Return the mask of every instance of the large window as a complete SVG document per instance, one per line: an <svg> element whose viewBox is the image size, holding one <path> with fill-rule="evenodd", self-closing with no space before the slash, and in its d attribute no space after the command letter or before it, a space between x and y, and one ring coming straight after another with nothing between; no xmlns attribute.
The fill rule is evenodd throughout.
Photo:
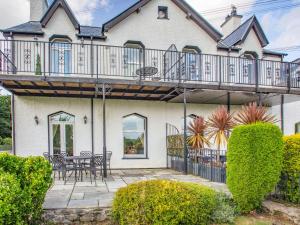
<svg viewBox="0 0 300 225"><path fill-rule="evenodd" d="M75 118L73 115L63 112L59 112L49 116L50 139L51 147L50 145L50 150L51 154L55 154L66 153L71 156L74 154L74 126Z"/></svg>
<svg viewBox="0 0 300 225"><path fill-rule="evenodd" d="M52 42L51 47L51 72L55 74L70 74L71 72L71 43L70 43L66 40L56 40Z"/></svg>
<svg viewBox="0 0 300 225"><path fill-rule="evenodd" d="M127 158L145 158L146 156L146 145L147 119L144 117L140 115L136 114L130 114L132 115L125 116L123 119L123 133L124 157Z"/></svg>
<svg viewBox="0 0 300 225"><path fill-rule="evenodd" d="M200 55L201 51L197 47L191 46L187 46L183 48L183 52L185 55L183 64L184 68L185 78L189 80L200 80L200 73L201 57Z"/></svg>
<svg viewBox="0 0 300 225"><path fill-rule="evenodd" d="M137 75L136 74L136 70L141 68L142 66L143 68L144 58L144 47L142 43L141 42L133 41L129 41L124 44L124 66L126 75L133 76Z"/></svg>

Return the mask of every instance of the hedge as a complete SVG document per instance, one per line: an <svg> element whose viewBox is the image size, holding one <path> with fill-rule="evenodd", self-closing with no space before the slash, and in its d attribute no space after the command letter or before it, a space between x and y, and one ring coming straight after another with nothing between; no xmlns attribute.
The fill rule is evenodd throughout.
<svg viewBox="0 0 300 225"><path fill-rule="evenodd" d="M278 181L282 167L283 153L283 145L282 134L279 128L275 125L267 123L257 123L253 124L237 126L233 131L229 140L227 156L227 184L229 189L233 196L234 201L237 203L238 207L241 212L248 212L259 207L265 196L273 190Z"/></svg>
<svg viewBox="0 0 300 225"><path fill-rule="evenodd" d="M8 224L29 224L35 224L39 221L42 210L42 205L47 191L52 181L51 175L52 171L51 164L42 157L30 157L26 158L10 155L7 153L0 153L0 175L1 179L8 180L7 183L8 188L2 187L0 198L0 202L6 202L0 209L0 221L14 221L11 223L5 223ZM13 201L15 195L18 195L18 201ZM9 183L12 177L15 183ZM8 199L4 196L13 196ZM11 205L14 205L13 210L11 209Z"/></svg>
<svg viewBox="0 0 300 225"><path fill-rule="evenodd" d="M211 218L216 202L216 193L212 189L196 184L162 180L153 180L151 181L144 181L128 185L127 187L119 189L114 199L112 213L114 221L119 224L124 225L138 225L181 224L194 225L192 224L203 225L211 223Z"/></svg>
<svg viewBox="0 0 300 225"><path fill-rule="evenodd" d="M295 135L287 136L283 138L284 142L284 154L283 167L280 181L278 185L280 193L284 199L290 202L295 203L300 203L300 133Z"/></svg>

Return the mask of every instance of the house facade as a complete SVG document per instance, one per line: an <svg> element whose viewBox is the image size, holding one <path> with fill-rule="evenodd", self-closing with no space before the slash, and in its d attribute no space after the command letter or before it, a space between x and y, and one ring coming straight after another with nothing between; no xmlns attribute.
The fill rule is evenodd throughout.
<svg viewBox="0 0 300 225"><path fill-rule="evenodd" d="M169 125L176 128L177 132L184 132L184 118L190 119L195 115L200 115L206 118L220 105L226 105L232 111L238 110L241 105L254 101L267 105L277 115L284 129L283 116L290 117L288 113L284 114L284 99L291 99L300 93L300 83L296 70L300 64L284 62L284 54L267 50L268 40L255 16L250 17L242 23L242 18L234 7L221 26L222 34L211 25L183 0L141 0L100 27L83 26L78 21L65 0L54 0L50 6L46 0L31 0L31 17L29 22L2 30L5 39L0 41L0 81L2 86L12 92L13 122L13 152L18 155L41 155L45 152L55 153L66 152L72 155L79 155L80 151L90 151L100 154L106 151L112 151L111 168L158 168L167 166L167 157L166 136Z"/></svg>

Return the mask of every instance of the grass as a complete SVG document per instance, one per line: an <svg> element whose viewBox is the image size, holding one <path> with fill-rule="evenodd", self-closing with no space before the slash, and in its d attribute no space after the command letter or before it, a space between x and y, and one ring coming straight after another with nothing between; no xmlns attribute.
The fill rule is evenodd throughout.
<svg viewBox="0 0 300 225"><path fill-rule="evenodd" d="M272 224L281 225L293 225L293 223L291 222L279 215L269 216L271 215L258 214L260 215L256 214L255 215L241 216L236 218L234 224L237 225L274 225Z"/></svg>

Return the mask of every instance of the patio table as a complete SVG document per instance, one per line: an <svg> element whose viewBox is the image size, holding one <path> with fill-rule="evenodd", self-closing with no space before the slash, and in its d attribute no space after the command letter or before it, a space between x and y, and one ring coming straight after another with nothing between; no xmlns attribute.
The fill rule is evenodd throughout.
<svg viewBox="0 0 300 225"><path fill-rule="evenodd" d="M82 167L83 163L88 160L92 160L93 158L93 156L65 156L64 159L66 162L69 161L73 162L73 165L75 169L75 181L77 181L77 172L78 168L80 168L80 172L81 180L82 182Z"/></svg>

